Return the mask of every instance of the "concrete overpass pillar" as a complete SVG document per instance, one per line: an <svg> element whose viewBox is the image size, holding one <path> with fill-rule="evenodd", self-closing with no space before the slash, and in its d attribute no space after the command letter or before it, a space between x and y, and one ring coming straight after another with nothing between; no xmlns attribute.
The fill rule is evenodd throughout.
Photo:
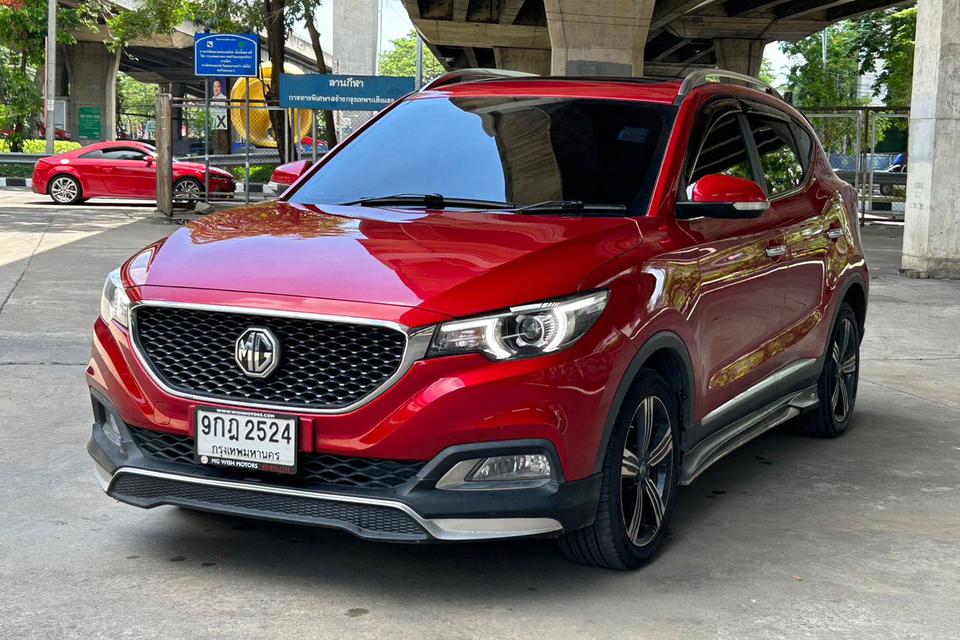
<svg viewBox="0 0 960 640"><path fill-rule="evenodd" d="M594 0L587 2L580 0L544 0L545 9L552 49L551 70L554 75L574 75L639 76L643 74L644 52L655 0Z"/></svg>
<svg viewBox="0 0 960 640"><path fill-rule="evenodd" d="M755 77L759 76L766 41L757 39L725 38L719 38L714 40L717 63L717 67L723 69Z"/></svg>
<svg viewBox="0 0 960 640"><path fill-rule="evenodd" d="M921 277L960 278L960 155L957 151L960 146L960 0L919 0L909 139L908 179L902 266L907 274Z"/></svg>
<svg viewBox="0 0 960 640"><path fill-rule="evenodd" d="M494 47L494 55L497 68L543 75L550 75L551 69L551 51L544 49L532 49L501 47Z"/></svg>
<svg viewBox="0 0 960 640"><path fill-rule="evenodd" d="M104 44L96 42L80 42L68 48L70 74L70 101L68 123L74 139L81 142L91 142L97 140L113 140L116 136L117 119L116 108L116 97L117 77L120 59L120 52L112 53L107 50ZM80 139L81 133L87 133L94 114L91 109L99 109L99 136ZM80 121L81 109L85 109L84 114L87 125L81 130Z"/></svg>

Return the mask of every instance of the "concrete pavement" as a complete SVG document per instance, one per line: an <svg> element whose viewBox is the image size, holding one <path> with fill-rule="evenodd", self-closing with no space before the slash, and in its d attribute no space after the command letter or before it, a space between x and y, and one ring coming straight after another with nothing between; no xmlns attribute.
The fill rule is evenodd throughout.
<svg viewBox="0 0 960 640"><path fill-rule="evenodd" d="M244 638L249 637L416 638L956 638L960 622L960 283L899 278L899 228L870 226L864 231L873 274L860 392L853 431L836 441L799 437L787 424L722 460L682 493L664 553L644 570L626 575L567 564L548 541L417 547L362 542L343 533L160 508L148 512L120 504L99 493L84 446L89 433L90 407L82 375L104 275L135 249L173 230L144 207L114 204L61 209L30 193L0 191L0 463L4 471L0 491L0 638Z"/></svg>

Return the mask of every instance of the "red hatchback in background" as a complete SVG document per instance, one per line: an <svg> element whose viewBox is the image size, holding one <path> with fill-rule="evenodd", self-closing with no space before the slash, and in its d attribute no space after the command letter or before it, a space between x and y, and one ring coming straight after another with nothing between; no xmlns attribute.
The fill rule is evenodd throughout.
<svg viewBox="0 0 960 640"><path fill-rule="evenodd" d="M35 167L32 182L33 192L40 194L47 194L58 204L76 204L97 197L152 200L156 198L156 185L155 148L149 144L133 141L115 141L98 143L40 160ZM197 199L204 191L204 164L174 160L172 167L174 198ZM210 193L234 193L234 181L231 173L212 166L209 170Z"/></svg>
<svg viewBox="0 0 960 640"><path fill-rule="evenodd" d="M88 446L102 490L120 501L145 508L166 505L342 529L369 539L415 542L475 540L537 535L559 537L564 554L578 562L618 569L637 568L659 549L681 486L745 442L796 416L811 435L835 438L850 428L856 396L868 283L851 186L836 177L805 118L758 81L717 70L698 71L683 81L540 78L484 70L449 74L390 106L317 163L278 200L205 216L132 257L106 278L87 376L95 419Z"/></svg>

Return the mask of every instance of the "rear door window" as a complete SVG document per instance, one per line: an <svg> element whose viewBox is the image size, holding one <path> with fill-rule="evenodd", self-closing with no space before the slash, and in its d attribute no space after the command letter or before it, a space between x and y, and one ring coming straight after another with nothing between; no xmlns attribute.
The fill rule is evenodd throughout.
<svg viewBox="0 0 960 640"><path fill-rule="evenodd" d="M750 114L747 119L756 144L769 195L771 197L796 189L804 182L804 165L796 148L789 123L778 119Z"/></svg>

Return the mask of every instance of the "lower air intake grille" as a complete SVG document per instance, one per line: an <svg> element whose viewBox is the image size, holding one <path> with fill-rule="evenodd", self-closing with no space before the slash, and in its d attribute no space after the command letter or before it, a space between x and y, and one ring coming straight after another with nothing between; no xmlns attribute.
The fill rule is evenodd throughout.
<svg viewBox="0 0 960 640"><path fill-rule="evenodd" d="M407 513L390 507L344 502L218 486L205 485L172 479L121 473L114 481L109 493L117 499L146 508L164 504L171 504L234 514L345 529L366 537L413 540L422 540L428 537L422 527Z"/></svg>
<svg viewBox="0 0 960 640"><path fill-rule="evenodd" d="M426 463L422 462L350 457L325 454L300 454L297 477L305 485L315 484L374 489L390 489L401 485L416 475ZM176 463L195 464L193 438L127 426L135 443L142 452L154 458Z"/></svg>

